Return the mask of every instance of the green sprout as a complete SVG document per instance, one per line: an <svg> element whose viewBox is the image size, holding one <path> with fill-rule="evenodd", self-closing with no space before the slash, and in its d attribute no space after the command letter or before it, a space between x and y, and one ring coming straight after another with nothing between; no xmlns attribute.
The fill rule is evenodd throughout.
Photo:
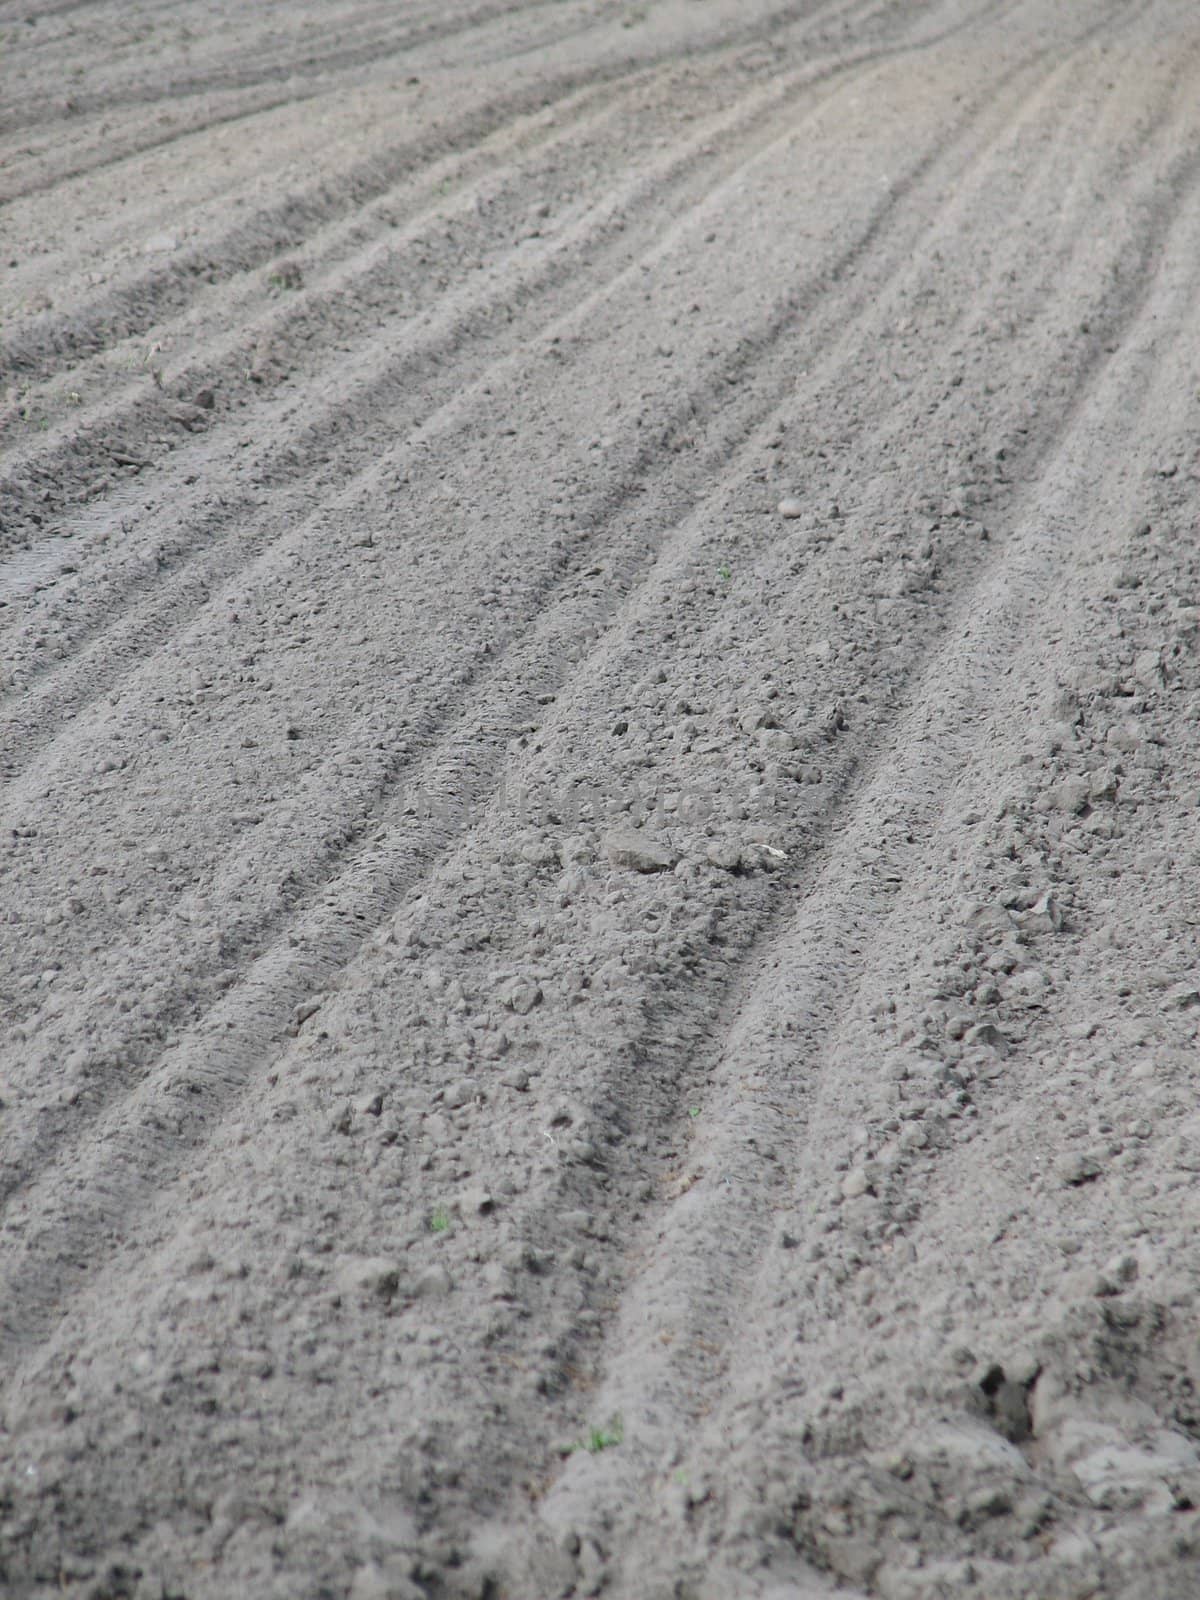
<svg viewBox="0 0 1200 1600"><path fill-rule="evenodd" d="M582 1450L590 1454L598 1454L607 1449L620 1445L624 1438L623 1422L619 1415L614 1415L604 1427L591 1426L586 1439L571 1446L572 1453Z"/></svg>

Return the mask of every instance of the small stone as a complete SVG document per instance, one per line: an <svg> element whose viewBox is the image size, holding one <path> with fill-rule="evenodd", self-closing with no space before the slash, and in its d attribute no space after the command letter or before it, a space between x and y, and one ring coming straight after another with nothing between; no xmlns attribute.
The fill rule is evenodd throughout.
<svg viewBox="0 0 1200 1600"><path fill-rule="evenodd" d="M1017 916L1017 923L1023 932L1062 932L1065 926L1065 920L1059 903L1052 891L1046 890L1029 909Z"/></svg>
<svg viewBox="0 0 1200 1600"><path fill-rule="evenodd" d="M976 1522L990 1518L1009 1515L1013 1508L1012 1497L1005 1488L998 1486L986 1486L967 1496L965 1508L969 1521Z"/></svg>
<svg viewBox="0 0 1200 1600"><path fill-rule="evenodd" d="M732 842L720 842L710 845L706 853L709 863L720 870L732 873L740 871L743 865L743 854L741 846Z"/></svg>
<svg viewBox="0 0 1200 1600"><path fill-rule="evenodd" d="M443 1092L443 1104L450 1109L457 1109L470 1103L478 1097L479 1089L477 1080L470 1078L465 1078L452 1085Z"/></svg>
<svg viewBox="0 0 1200 1600"><path fill-rule="evenodd" d="M1007 909L999 905L975 905L967 914L965 918L966 926L976 933L995 933L1000 934L1011 933L1014 926L1012 917Z"/></svg>
<svg viewBox="0 0 1200 1600"><path fill-rule="evenodd" d="M518 978L508 985L503 997L503 1003L516 1014L524 1016L530 1013L543 1000L543 991L536 981L530 978Z"/></svg>
<svg viewBox="0 0 1200 1600"><path fill-rule="evenodd" d="M1137 1280L1140 1268L1136 1255L1125 1253L1112 1258L1103 1267L1094 1287L1094 1294L1098 1297L1112 1297L1120 1294Z"/></svg>
<svg viewBox="0 0 1200 1600"><path fill-rule="evenodd" d="M521 1092L528 1089L530 1080L528 1072L523 1067L515 1066L508 1069L501 1077L500 1081L503 1086Z"/></svg>
<svg viewBox="0 0 1200 1600"><path fill-rule="evenodd" d="M1119 753L1131 754L1141 749L1145 742L1138 724L1132 721L1128 721L1123 724L1113 726L1108 731L1105 738L1106 745Z"/></svg>
<svg viewBox="0 0 1200 1600"><path fill-rule="evenodd" d="M803 516L806 508L803 500L795 496L787 496L778 503L778 514L785 519L797 519Z"/></svg>
<svg viewBox="0 0 1200 1600"><path fill-rule="evenodd" d="M1102 1170L1101 1164L1094 1155L1084 1153L1069 1155L1059 1162L1056 1169L1063 1186L1078 1187L1099 1177Z"/></svg>
<svg viewBox="0 0 1200 1600"><path fill-rule="evenodd" d="M1106 768L1093 773L1088 781L1088 793L1090 801L1101 801L1115 799L1119 786L1116 774Z"/></svg>
<svg viewBox="0 0 1200 1600"><path fill-rule="evenodd" d="M614 867L634 870L641 873L649 873L668 870L674 866L678 858L676 854L635 831L629 830L611 833L605 841L605 852L610 862Z"/></svg>
<svg viewBox="0 0 1200 1600"><path fill-rule="evenodd" d="M435 1300L450 1292L454 1285L450 1275L439 1261L423 1269L413 1280L413 1294L420 1300Z"/></svg>
<svg viewBox="0 0 1200 1600"><path fill-rule="evenodd" d="M399 1287L400 1273L397 1264L389 1259L380 1257L346 1257L339 1263L336 1274L337 1289L344 1295L359 1300L391 1300Z"/></svg>
<svg viewBox="0 0 1200 1600"><path fill-rule="evenodd" d="M1161 686L1164 679L1162 653L1161 649L1148 649L1139 653L1134 660L1133 669L1135 678L1146 687L1152 689Z"/></svg>
<svg viewBox="0 0 1200 1600"><path fill-rule="evenodd" d="M842 1196L846 1199L852 1199L860 1197L868 1193L870 1189L870 1180L867 1170L864 1166L860 1165L850 1169L842 1180L841 1187Z"/></svg>
<svg viewBox="0 0 1200 1600"><path fill-rule="evenodd" d="M976 1025L968 1030L963 1036L963 1044L968 1047L977 1046L989 1047L1001 1055L1007 1054L1011 1043L1005 1034L992 1023L985 1022Z"/></svg>
<svg viewBox="0 0 1200 1600"><path fill-rule="evenodd" d="M168 405L167 412L171 419L189 431L196 431L208 422L208 414L205 408L184 402Z"/></svg>
<svg viewBox="0 0 1200 1600"><path fill-rule="evenodd" d="M435 1145L442 1145L448 1143L452 1136L452 1129L446 1118L437 1114L432 1114L425 1119L424 1130L426 1137Z"/></svg>
<svg viewBox="0 0 1200 1600"><path fill-rule="evenodd" d="M769 706L752 705L745 710L738 719L739 730L744 734L751 735L762 729L772 729L778 726L776 714Z"/></svg>
<svg viewBox="0 0 1200 1600"><path fill-rule="evenodd" d="M1071 777L1047 788L1035 801L1035 810L1041 813L1060 811L1075 815L1082 813L1088 806L1092 797L1091 781L1087 778Z"/></svg>
<svg viewBox="0 0 1200 1600"><path fill-rule="evenodd" d="M494 1197L487 1189L480 1187L470 1187L462 1192L459 1202L459 1209L462 1215L485 1215L491 1212L494 1206Z"/></svg>
<svg viewBox="0 0 1200 1600"><path fill-rule="evenodd" d="M493 1260L485 1263L482 1274L483 1280L492 1298L501 1300L515 1298L517 1291L515 1275L511 1269L500 1262Z"/></svg>

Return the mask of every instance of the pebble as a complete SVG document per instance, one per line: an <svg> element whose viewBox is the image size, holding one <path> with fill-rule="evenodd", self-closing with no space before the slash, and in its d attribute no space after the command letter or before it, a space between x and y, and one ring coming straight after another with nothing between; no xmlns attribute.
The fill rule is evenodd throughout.
<svg viewBox="0 0 1200 1600"><path fill-rule="evenodd" d="M710 846L706 852L709 863L720 870L732 873L740 871L743 864L743 853L740 845L728 842L718 842Z"/></svg>
<svg viewBox="0 0 1200 1600"><path fill-rule="evenodd" d="M189 431L195 431L208 421L208 414L205 408L184 402L180 402L167 407L168 415L177 423Z"/></svg>
<svg viewBox="0 0 1200 1600"><path fill-rule="evenodd" d="M780 501L777 509L780 516L785 519L797 519L803 516L805 512L805 502L797 496L788 496Z"/></svg>
<svg viewBox="0 0 1200 1600"><path fill-rule="evenodd" d="M1062 932L1065 926L1065 921L1060 904L1052 891L1046 890L1031 907L1017 916L1017 923L1023 932Z"/></svg>
<svg viewBox="0 0 1200 1600"><path fill-rule="evenodd" d="M513 1271L502 1263L494 1260L485 1263L482 1274L483 1281L493 1299L510 1299L516 1296L516 1281Z"/></svg>
<svg viewBox="0 0 1200 1600"><path fill-rule="evenodd" d="M748 735L753 734L762 729L771 729L779 726L776 714L770 707L754 705L747 708L738 719L738 727L741 732Z"/></svg>
<svg viewBox="0 0 1200 1600"><path fill-rule="evenodd" d="M1134 660L1133 669L1135 678L1146 687L1152 689L1161 686L1164 679L1162 649L1153 648L1140 652Z"/></svg>
<svg viewBox="0 0 1200 1600"><path fill-rule="evenodd" d="M1123 1293L1139 1276L1139 1263L1136 1256L1128 1252L1114 1257L1104 1265L1096 1280L1093 1292L1098 1297L1112 1297Z"/></svg>
<svg viewBox="0 0 1200 1600"><path fill-rule="evenodd" d="M533 840L522 845L519 852L522 859L528 864L538 867L550 867L559 865L559 856L557 847L548 840Z"/></svg>
<svg viewBox="0 0 1200 1600"><path fill-rule="evenodd" d="M676 854L633 830L610 833L605 842L605 852L611 864L615 867L634 870L643 874L668 870L674 866L678 858Z"/></svg>
<svg viewBox="0 0 1200 1600"><path fill-rule="evenodd" d="M1101 1164L1093 1154L1070 1154L1058 1163L1057 1170L1061 1182L1064 1186L1078 1187L1099 1177L1102 1170Z"/></svg>
<svg viewBox="0 0 1200 1600"><path fill-rule="evenodd" d="M500 1079L502 1086L518 1091L524 1091L528 1089L530 1080L529 1074L524 1068L514 1066L506 1071Z"/></svg>
<svg viewBox="0 0 1200 1600"><path fill-rule="evenodd" d="M968 1047L975 1046L986 1046L1001 1054L1007 1054L1009 1047L1009 1039L994 1024L985 1022L971 1027L963 1036L963 1044Z"/></svg>
<svg viewBox="0 0 1200 1600"><path fill-rule="evenodd" d="M1087 777L1071 777L1049 787L1040 795L1035 803L1035 810L1043 814L1052 811L1060 811L1075 815L1081 813L1088 805L1092 797L1091 783Z"/></svg>
<svg viewBox="0 0 1200 1600"><path fill-rule="evenodd" d="M381 1257L347 1257L340 1262L336 1274L336 1286L342 1294L358 1299L371 1299L390 1300L398 1289L400 1278L399 1268L394 1261Z"/></svg>
<svg viewBox="0 0 1200 1600"><path fill-rule="evenodd" d="M967 927L975 932L984 934L991 933L1003 934L1011 932L1014 926L1012 917L1005 907L997 905L976 905L969 911L964 919Z"/></svg>
<svg viewBox="0 0 1200 1600"><path fill-rule="evenodd" d="M870 1180L867 1170L863 1165L852 1167L843 1179L841 1185L841 1193L844 1199L858 1198L868 1193L870 1186Z"/></svg>
<svg viewBox="0 0 1200 1600"><path fill-rule="evenodd" d="M1107 769L1103 769L1093 773L1088 781L1088 789L1089 799L1093 801L1111 800L1115 798L1119 787L1118 780L1115 773Z"/></svg>
<svg viewBox="0 0 1200 1600"><path fill-rule="evenodd" d="M468 1104L477 1097L479 1092L477 1079L465 1078L452 1085L443 1092L443 1104L450 1109L455 1109Z"/></svg>
<svg viewBox="0 0 1200 1600"><path fill-rule="evenodd" d="M413 1281L413 1293L419 1298L437 1298L446 1294L452 1289L452 1279L447 1269L442 1264L432 1264L420 1272Z"/></svg>
<svg viewBox="0 0 1200 1600"><path fill-rule="evenodd" d="M504 1004L515 1013L523 1016L528 1014L543 1000L543 991L534 979L518 978L509 985L504 995Z"/></svg>

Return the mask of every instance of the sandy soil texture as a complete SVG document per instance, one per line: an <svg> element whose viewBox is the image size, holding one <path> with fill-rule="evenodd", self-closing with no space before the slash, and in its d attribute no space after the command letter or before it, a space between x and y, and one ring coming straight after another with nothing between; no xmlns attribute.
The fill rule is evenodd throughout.
<svg viewBox="0 0 1200 1600"><path fill-rule="evenodd" d="M818 1600L1187 1600L1200 1595L1200 537L1200 13L1186 0L27 0L0 11L0 1593L95 1600Z"/></svg>

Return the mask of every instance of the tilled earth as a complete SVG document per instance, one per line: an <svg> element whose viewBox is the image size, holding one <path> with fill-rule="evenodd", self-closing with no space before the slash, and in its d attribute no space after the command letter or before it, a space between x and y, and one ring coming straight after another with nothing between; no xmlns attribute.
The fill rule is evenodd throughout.
<svg viewBox="0 0 1200 1600"><path fill-rule="evenodd" d="M929 1600L1184 1600L1200 1594L1200 971L1200 20L1193 0L269 0L27 0L0 4L0 776L0 1591L99 1600L534 1600L557 1596Z"/></svg>

